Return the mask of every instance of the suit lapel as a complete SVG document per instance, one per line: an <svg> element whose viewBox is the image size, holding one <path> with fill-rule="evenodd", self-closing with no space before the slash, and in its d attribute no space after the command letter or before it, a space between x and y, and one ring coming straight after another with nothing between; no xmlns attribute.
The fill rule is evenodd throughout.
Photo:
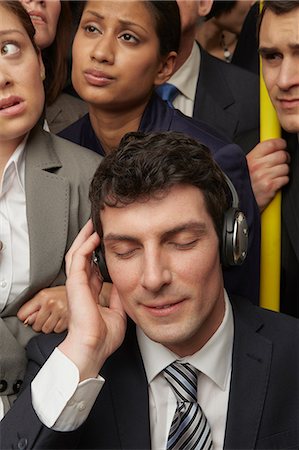
<svg viewBox="0 0 299 450"><path fill-rule="evenodd" d="M127 335L124 343L117 352L115 352L105 365L105 371L103 371L103 377L107 372L107 378L109 378L110 393L119 434L121 447L125 449L147 449L151 448L150 439L150 427L148 389L147 381L142 360L137 342L135 325L129 320Z"/></svg>
<svg viewBox="0 0 299 450"><path fill-rule="evenodd" d="M252 305L244 305L241 299L238 299L236 303L233 302L234 320L235 326L231 384L225 438L224 449L251 449L255 448L258 433L262 415L269 377L272 351L272 343L256 332L264 325L256 320L256 316L252 315Z"/></svg>
<svg viewBox="0 0 299 450"><path fill-rule="evenodd" d="M46 133L39 129L34 129L30 136L26 148L26 155L25 184L27 203L27 215L30 244L30 284L31 288L48 286L55 279L62 264L67 240L69 209L69 184L66 179L56 174L54 169L60 168L62 165L54 149L50 133Z"/></svg>
<svg viewBox="0 0 299 450"><path fill-rule="evenodd" d="M206 122L215 124L214 126L231 138L233 137L238 125L238 119L232 111L230 107L235 104L235 100L229 86L226 82L225 78L220 70L219 65L214 62L214 59L201 48L200 47L201 59L200 71L197 85L193 116Z"/></svg>

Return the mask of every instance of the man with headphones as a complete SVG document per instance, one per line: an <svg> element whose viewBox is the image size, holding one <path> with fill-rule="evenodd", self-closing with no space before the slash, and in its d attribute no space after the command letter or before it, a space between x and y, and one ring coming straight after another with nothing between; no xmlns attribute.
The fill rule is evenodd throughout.
<svg viewBox="0 0 299 450"><path fill-rule="evenodd" d="M130 133L122 141L118 149L104 158L94 177L91 187L92 220L81 230L66 258L68 279L66 283L70 310L69 331L61 336L40 336L30 342L28 349L28 376L22 393L1 423L2 448L125 449L273 449L298 448L298 321L293 318L264 310L243 299L228 295L224 288L222 269L224 264L239 265L247 255L247 229L245 217L238 209L238 197L232 185L217 165L206 147L180 133L166 132L152 134ZM98 304L103 282L103 271L113 282L109 306ZM101 260L100 268L92 262Z"/></svg>

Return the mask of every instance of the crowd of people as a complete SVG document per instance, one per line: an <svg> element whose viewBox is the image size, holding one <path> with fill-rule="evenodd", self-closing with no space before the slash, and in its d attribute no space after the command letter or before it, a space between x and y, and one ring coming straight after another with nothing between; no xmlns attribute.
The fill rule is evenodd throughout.
<svg viewBox="0 0 299 450"><path fill-rule="evenodd" d="M259 2L198 0L90 0L79 2L52 0L3 0L0 4L0 362L0 449L184 449L282 449L299 447L299 236L299 34L299 0L265 0L258 15ZM282 191L281 216L280 313L259 308L261 215L278 192ZM259 142L259 80L262 75L282 131L282 137ZM248 65L237 62L249 22L253 23ZM256 69L259 54L262 62L261 76Z"/></svg>

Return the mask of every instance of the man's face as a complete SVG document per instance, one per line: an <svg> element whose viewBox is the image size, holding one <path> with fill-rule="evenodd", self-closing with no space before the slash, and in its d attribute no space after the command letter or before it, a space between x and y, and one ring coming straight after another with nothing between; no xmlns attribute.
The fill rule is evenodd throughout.
<svg viewBox="0 0 299 450"><path fill-rule="evenodd" d="M194 186L178 185L170 189L167 195L144 202L135 202L127 206L118 208L105 207L101 214L107 263L111 277L120 297L126 312L145 333L149 338L162 344L180 356L192 354L201 348L217 329L221 322L224 314L224 300L222 272L219 257L219 241L211 218L207 211L202 193Z"/></svg>
<svg viewBox="0 0 299 450"><path fill-rule="evenodd" d="M262 57L263 73L264 79L272 102L276 110L282 127L289 132L299 132L299 8L287 13L279 16L267 10L261 23L260 36L260 52Z"/></svg>

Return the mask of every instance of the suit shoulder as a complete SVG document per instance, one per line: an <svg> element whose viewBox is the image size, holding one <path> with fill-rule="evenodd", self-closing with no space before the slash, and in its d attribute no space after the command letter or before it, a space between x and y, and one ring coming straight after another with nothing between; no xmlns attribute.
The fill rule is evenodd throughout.
<svg viewBox="0 0 299 450"><path fill-rule="evenodd" d="M203 54L203 50L201 50L203 55L202 62L202 66L208 66L210 65L221 72L223 75L229 79L230 83L234 84L236 80L241 80L255 83L259 83L259 78L256 74L234 64L229 64L224 61L205 52ZM242 89L242 84L240 83L241 87ZM244 85L243 88L244 90Z"/></svg>
<svg viewBox="0 0 299 450"><path fill-rule="evenodd" d="M100 155L91 150L52 134L51 135L54 150L62 164L62 168L60 170L61 175L64 173L73 179L86 179L86 175L89 179L94 174L102 159Z"/></svg>

